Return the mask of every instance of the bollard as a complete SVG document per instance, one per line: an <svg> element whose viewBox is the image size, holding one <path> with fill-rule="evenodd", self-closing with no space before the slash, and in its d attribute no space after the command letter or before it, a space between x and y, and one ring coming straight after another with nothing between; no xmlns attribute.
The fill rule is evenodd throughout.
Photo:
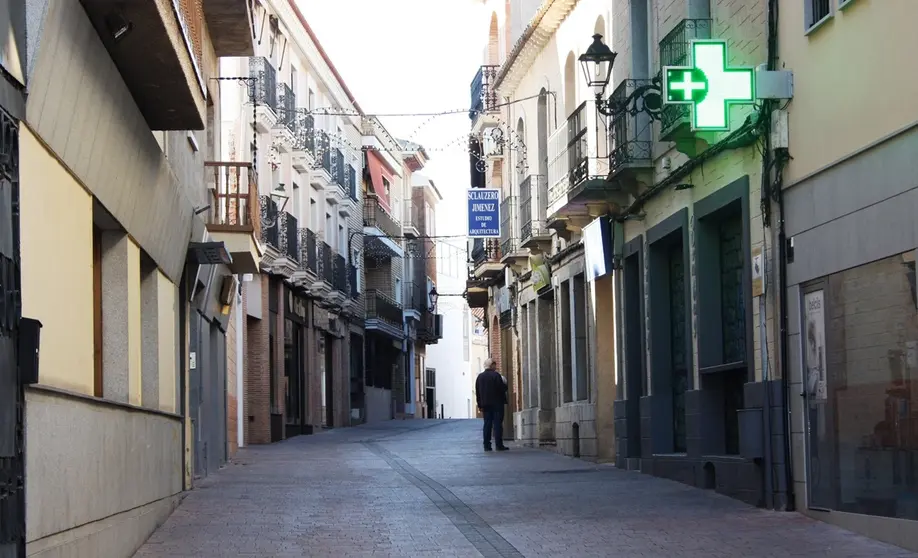
<svg viewBox="0 0 918 558"><path fill-rule="evenodd" d="M445 404L441 404L440 414L440 418L443 419L445 418L444 405Z"/></svg>
<svg viewBox="0 0 918 558"><path fill-rule="evenodd" d="M572 425L573 451L573 458L580 458L580 432L579 434L580 427L579 423L575 422Z"/></svg>

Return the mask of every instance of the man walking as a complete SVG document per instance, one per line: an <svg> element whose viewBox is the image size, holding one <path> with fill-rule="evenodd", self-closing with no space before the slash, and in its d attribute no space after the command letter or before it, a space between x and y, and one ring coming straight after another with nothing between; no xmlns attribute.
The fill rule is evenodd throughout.
<svg viewBox="0 0 918 558"><path fill-rule="evenodd" d="M491 441L492 431L497 451L505 451L510 449L503 445L502 435L504 412L504 405L508 403L506 379L494 369L494 360L490 358L485 361L485 370L479 374L476 380L476 392L477 406L481 410L484 420L483 435L484 451L492 451Z"/></svg>

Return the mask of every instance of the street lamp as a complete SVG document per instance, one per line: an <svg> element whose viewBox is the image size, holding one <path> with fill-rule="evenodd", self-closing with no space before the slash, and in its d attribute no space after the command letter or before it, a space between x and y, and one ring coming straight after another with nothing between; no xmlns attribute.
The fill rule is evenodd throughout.
<svg viewBox="0 0 918 558"><path fill-rule="evenodd" d="M613 65L617 54L610 49L602 40L602 34L594 34L592 42L586 52L579 57L588 85L593 88L596 99L596 109L605 116L619 116L623 114L636 115L641 112L649 114L652 119L658 119L663 105L660 79L656 77L642 85L637 85L637 80L629 80L634 82L634 89L625 99L603 99L604 92L610 81Z"/></svg>
<svg viewBox="0 0 918 558"><path fill-rule="evenodd" d="M602 40L603 36L597 33L593 35L593 41L585 53L580 56L579 60L582 66L589 87L593 88L597 98L601 97L610 80L613 66L617 54L610 49Z"/></svg>
<svg viewBox="0 0 918 558"><path fill-rule="evenodd" d="M437 291L435 286L432 287L429 293L430 307L431 312L436 312L437 302L439 297L439 293Z"/></svg>

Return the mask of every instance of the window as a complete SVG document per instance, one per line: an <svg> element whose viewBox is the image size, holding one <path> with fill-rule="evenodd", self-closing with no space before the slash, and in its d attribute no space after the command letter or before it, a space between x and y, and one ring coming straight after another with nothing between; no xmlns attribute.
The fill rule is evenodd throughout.
<svg viewBox="0 0 918 558"><path fill-rule="evenodd" d="M315 109L316 108L315 103L315 95L312 89L309 89L308 94L308 109L311 111Z"/></svg>
<svg viewBox="0 0 918 558"><path fill-rule="evenodd" d="M302 220L301 217L301 192L299 186L294 182L292 186L293 190L293 204L292 213L298 220Z"/></svg>
<svg viewBox="0 0 918 558"><path fill-rule="evenodd" d="M325 220L325 239L326 243L333 243L333 236L334 232L331 213L326 213Z"/></svg>
<svg viewBox="0 0 918 558"><path fill-rule="evenodd" d="M812 30L832 15L832 0L805 0L805 30Z"/></svg>
<svg viewBox="0 0 918 558"><path fill-rule="evenodd" d="M345 258L346 261L348 256L347 249L347 231L343 225L338 225L338 252L342 254Z"/></svg>
<svg viewBox="0 0 918 558"><path fill-rule="evenodd" d="M310 197L309 229L310 227L315 233L315 228L319 225L318 206L315 197L316 193L314 188Z"/></svg>
<svg viewBox="0 0 918 558"><path fill-rule="evenodd" d="M394 285L394 297L396 301L400 304L402 303L402 280L396 277Z"/></svg>
<svg viewBox="0 0 918 558"><path fill-rule="evenodd" d="M383 189L386 196L388 197L390 193L390 183L384 176L382 179L383 185Z"/></svg>
<svg viewBox="0 0 918 558"><path fill-rule="evenodd" d="M292 63L291 59L290 70L290 87L295 97L297 90L297 74L296 69Z"/></svg>

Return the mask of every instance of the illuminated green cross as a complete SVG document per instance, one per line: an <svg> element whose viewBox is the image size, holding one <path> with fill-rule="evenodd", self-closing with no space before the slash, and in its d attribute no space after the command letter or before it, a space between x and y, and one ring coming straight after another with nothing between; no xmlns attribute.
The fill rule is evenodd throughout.
<svg viewBox="0 0 918 558"><path fill-rule="evenodd" d="M691 42L694 67L664 67L664 103L669 104L687 104L692 106L692 129L702 131L729 131L729 107L733 104L747 104L755 102L755 80L753 70L749 68L727 68L726 43L722 41L696 40Z"/></svg>

